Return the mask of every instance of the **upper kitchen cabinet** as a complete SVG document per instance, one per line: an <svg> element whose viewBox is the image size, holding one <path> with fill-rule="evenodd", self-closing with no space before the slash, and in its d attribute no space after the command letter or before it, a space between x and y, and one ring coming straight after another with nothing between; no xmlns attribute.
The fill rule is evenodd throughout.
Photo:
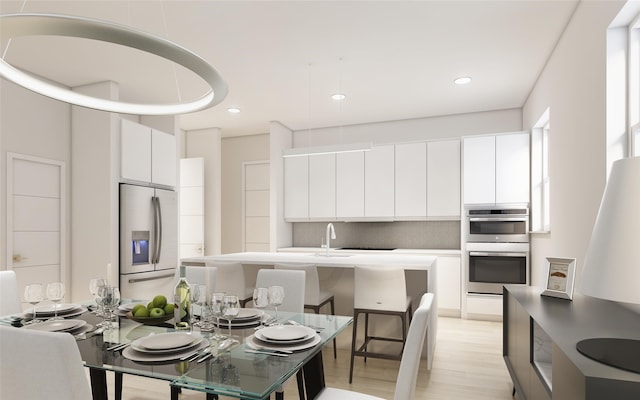
<svg viewBox="0 0 640 400"><path fill-rule="evenodd" d="M517 133L509 134L464 138L464 204L472 204L529 203L529 133Z"/></svg>
<svg viewBox="0 0 640 400"><path fill-rule="evenodd" d="M395 160L395 145L373 147L370 151L365 152L365 217L370 218L376 218L381 220L394 218L395 210Z"/></svg>
<svg viewBox="0 0 640 400"><path fill-rule="evenodd" d="M336 155L336 217L341 220L356 218L363 218L365 214L365 156L364 152L353 152L349 153L340 153Z"/></svg>
<svg viewBox="0 0 640 400"><path fill-rule="evenodd" d="M309 156L284 157L284 216L286 220L296 221L305 221L309 219Z"/></svg>
<svg viewBox="0 0 640 400"><path fill-rule="evenodd" d="M424 142L420 143L400 144L395 146L395 217L398 219L424 219L427 215L427 143Z"/></svg>
<svg viewBox="0 0 640 400"><path fill-rule="evenodd" d="M336 154L324 154L320 155L309 155L309 218L313 220L334 220L336 216Z"/></svg>
<svg viewBox="0 0 640 400"><path fill-rule="evenodd" d="M121 119L121 180L175 187L177 182L177 157L176 136L127 120Z"/></svg>
<svg viewBox="0 0 640 400"><path fill-rule="evenodd" d="M460 163L460 139L448 140L428 142L427 149L427 216L431 218L459 218L461 209L460 198L460 182L461 178Z"/></svg>

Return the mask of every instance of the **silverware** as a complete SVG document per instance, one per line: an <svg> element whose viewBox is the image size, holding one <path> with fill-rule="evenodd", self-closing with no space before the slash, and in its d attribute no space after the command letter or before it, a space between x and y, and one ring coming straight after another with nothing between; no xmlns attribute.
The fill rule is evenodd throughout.
<svg viewBox="0 0 640 400"><path fill-rule="evenodd" d="M209 352L203 356L199 358L199 359L195 362L200 363L204 361L213 356L213 354Z"/></svg>
<svg viewBox="0 0 640 400"><path fill-rule="evenodd" d="M289 320L287 321L290 325L297 326L305 326L315 330L318 333L324 329L324 327L315 326L311 325L304 325L293 320Z"/></svg>
<svg viewBox="0 0 640 400"><path fill-rule="evenodd" d="M195 351L180 357L180 361L191 361L191 359L195 359L196 357L200 355L200 351Z"/></svg>
<svg viewBox="0 0 640 400"><path fill-rule="evenodd" d="M117 351L122 350L130 345L130 343L120 343L118 344L107 348L107 351Z"/></svg>
<svg viewBox="0 0 640 400"><path fill-rule="evenodd" d="M259 354L276 356L283 357L288 357L289 355L290 354L276 352L266 351L261 350L245 349L245 353Z"/></svg>
<svg viewBox="0 0 640 400"><path fill-rule="evenodd" d="M293 354L293 351L289 350L276 350L269 348L267 348L256 346L252 344L250 348L249 346L249 349L259 351L273 352L287 354Z"/></svg>
<svg viewBox="0 0 640 400"><path fill-rule="evenodd" d="M105 328L104 327L100 327L91 331L85 332L75 335L73 336L78 340L82 340L90 338L103 332Z"/></svg>

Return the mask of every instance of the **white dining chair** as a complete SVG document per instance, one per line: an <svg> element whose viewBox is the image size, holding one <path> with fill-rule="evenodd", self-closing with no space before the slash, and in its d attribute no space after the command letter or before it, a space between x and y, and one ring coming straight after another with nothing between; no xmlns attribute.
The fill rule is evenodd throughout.
<svg viewBox="0 0 640 400"><path fill-rule="evenodd" d="M285 295L283 303L278 308L279 311L302 313L304 312L305 289L305 272L296 270L260 269L257 274L256 279L256 287L283 286ZM304 382L301 369L296 374L299 395L301 399L304 399ZM275 391L276 395L276 400L284 400L284 387L289 384L293 378L289 378L289 380L285 381L282 386Z"/></svg>
<svg viewBox="0 0 640 400"><path fill-rule="evenodd" d="M247 302L252 301L254 288L246 285L246 279L243 266L241 263L210 262L208 261L204 264L209 267L213 267L217 268L217 273L216 292L223 292L229 295L234 295L238 296L241 307L245 307Z"/></svg>
<svg viewBox="0 0 640 400"><path fill-rule="evenodd" d="M398 360L402 358L402 350L395 354L368 351L369 342L376 341L395 342L402 343L403 349L406 341L407 327L412 315L411 308L411 297L407 295L404 269L399 267L381 267L355 266L354 271L354 318L352 336L350 369L349 376L349 383L352 383L355 356L363 356L366 363L367 357ZM369 335L369 314L399 317L401 324L401 338ZM357 348L358 322L358 316L363 313L365 317L364 334L364 342Z"/></svg>
<svg viewBox="0 0 640 400"><path fill-rule="evenodd" d="M73 336L67 333L57 333L3 326L0 326L0 346L2 353L0 360L0 399L38 400L53 398L57 400L88 400L92 399L91 389L85 371L79 349Z"/></svg>
<svg viewBox="0 0 640 400"><path fill-rule="evenodd" d="M396 381L394 400L411 400L414 398L418 372L423 347L434 297L433 293L425 293L422 297L419 305L413 316L404 348ZM382 400L379 397L352 391L328 387L323 389L315 399L318 400L332 400L336 399L345 400Z"/></svg>
<svg viewBox="0 0 640 400"><path fill-rule="evenodd" d="M320 288L320 283L317 265L313 264L275 264L273 269L292 270L301 270L305 272L305 293L304 308L313 310L315 314L319 314L322 307L328 304L330 307L330 311L331 315L335 315L334 293L327 291L322 291ZM334 358L337 358L336 340L334 337L333 346Z"/></svg>
<svg viewBox="0 0 640 400"><path fill-rule="evenodd" d="M12 270L0 271L0 315L7 315L20 313L22 311L16 276L15 272Z"/></svg>

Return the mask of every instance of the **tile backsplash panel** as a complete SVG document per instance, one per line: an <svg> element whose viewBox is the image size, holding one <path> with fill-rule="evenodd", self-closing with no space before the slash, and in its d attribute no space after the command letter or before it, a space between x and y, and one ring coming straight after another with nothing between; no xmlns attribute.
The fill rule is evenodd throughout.
<svg viewBox="0 0 640 400"><path fill-rule="evenodd" d="M336 239L331 241L331 248L350 247L419 249L461 250L460 221L411 221L409 222L333 222L336 234ZM327 223L323 222L293 223L293 247L320 247L321 243L325 240Z"/></svg>

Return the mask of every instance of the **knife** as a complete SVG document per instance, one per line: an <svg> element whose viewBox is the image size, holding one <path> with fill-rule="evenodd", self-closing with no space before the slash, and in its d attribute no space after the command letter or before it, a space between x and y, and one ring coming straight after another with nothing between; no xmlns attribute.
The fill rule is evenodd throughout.
<svg viewBox="0 0 640 400"><path fill-rule="evenodd" d="M245 352L248 353L257 354L270 355L283 357L287 357L290 355L288 354L275 352L265 351L259 350L245 349Z"/></svg>

